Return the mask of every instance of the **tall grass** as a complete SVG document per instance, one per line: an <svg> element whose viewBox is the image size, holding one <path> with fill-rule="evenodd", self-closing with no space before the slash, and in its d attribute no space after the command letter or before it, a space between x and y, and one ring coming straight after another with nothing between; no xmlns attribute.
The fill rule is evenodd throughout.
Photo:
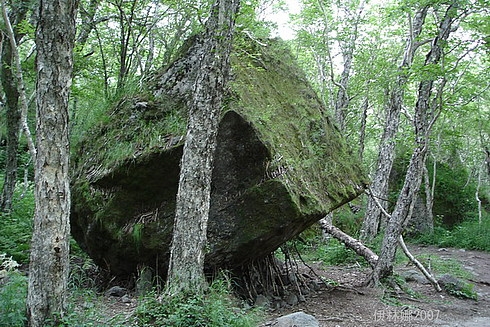
<svg viewBox="0 0 490 327"><path fill-rule="evenodd" d="M490 251L490 215L486 214L483 218L481 224L475 219L465 221L451 229L446 229L440 226L434 228L434 233L430 234L420 235L410 241L423 244L434 245L441 247L453 247L462 248L470 250L475 250Z"/></svg>

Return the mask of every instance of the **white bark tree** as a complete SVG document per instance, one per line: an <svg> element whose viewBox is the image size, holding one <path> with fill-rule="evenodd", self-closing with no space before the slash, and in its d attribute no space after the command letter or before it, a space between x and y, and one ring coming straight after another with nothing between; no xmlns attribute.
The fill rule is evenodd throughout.
<svg viewBox="0 0 490 327"><path fill-rule="evenodd" d="M28 325L32 327L45 326L49 323L56 326L60 324L66 309L67 286L69 271L70 199L69 176L68 100L72 76L73 63L72 59L75 33L76 0L65 0L61 1L39 1L36 33L36 45L37 53L36 62L37 72L36 95L37 113L36 141L37 151L35 165L35 194L36 202L30 260L27 305Z"/></svg>
<svg viewBox="0 0 490 327"><path fill-rule="evenodd" d="M386 200L388 196L388 182L390 173L392 169L395 156L396 137L402 109L404 102L405 89L409 79L408 70L413 62L415 53L420 44L416 41L421 32L429 7L425 6L417 11L412 20L409 16L409 26L410 28L407 39L403 58L399 68L399 72L395 83L390 93L389 103L386 109L386 113L384 130L379 148L376 170L372 180L371 191L372 195L368 200L367 206L361 233L361 239L364 241L369 241L375 237L379 230L380 222L383 216L381 211L374 200L376 196L385 209L387 204Z"/></svg>
<svg viewBox="0 0 490 327"><path fill-rule="evenodd" d="M206 23L206 29L203 35L203 45L198 62L200 66L194 84L191 101L189 103L189 114L186 139L183 153L177 199L167 284L167 293L171 295L182 292L198 293L206 289L206 282L204 274L204 261L207 238L206 236L210 202L210 193L211 179L218 126L221 110L223 96L226 90L230 67L230 56L234 31L235 18L240 4L240 0L217 0L213 5L210 17Z"/></svg>
<svg viewBox="0 0 490 327"><path fill-rule="evenodd" d="M10 12L8 14L5 2L1 0L1 9L4 22L6 39L1 44L1 60L0 75L1 83L5 95L7 139L5 172L3 188L0 198L0 211L11 211L13 196L17 179L18 160L17 153L20 138L19 127L23 127L32 155L35 151L30 132L27 126L27 101L25 93L25 89L18 50L17 46L26 33L16 28L26 17L29 7L28 1L24 0L15 6L11 6Z"/></svg>
<svg viewBox="0 0 490 327"><path fill-rule="evenodd" d="M381 279L390 276L393 272L393 265L398 241L405 225L410 218L421 185L427 154L430 132L438 116L436 110L442 105L434 102L433 89L438 76L432 75L422 80L419 84L414 118L415 138L416 147L411 157L403 186L401 190L393 212L388 222L383 240L378 261L369 281L373 284L378 284ZM446 46L450 34L453 30L454 23L459 18L457 14L458 6L453 1L447 8L438 28L437 34L432 41L430 49L426 56L424 66L429 67L439 65L443 56L443 50ZM445 79L440 80L440 88L444 86ZM435 97L440 100L438 96Z"/></svg>

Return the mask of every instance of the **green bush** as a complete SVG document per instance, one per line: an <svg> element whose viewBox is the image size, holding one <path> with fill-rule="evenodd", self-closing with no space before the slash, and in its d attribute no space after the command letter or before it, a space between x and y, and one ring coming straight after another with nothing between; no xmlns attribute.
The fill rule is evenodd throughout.
<svg viewBox="0 0 490 327"><path fill-rule="evenodd" d="M328 243L322 246L319 246L316 251L316 259L321 261L325 264L330 265L335 265L359 263L364 262L363 258L356 254L353 250L346 248L344 244L335 239L330 239Z"/></svg>
<svg viewBox="0 0 490 327"><path fill-rule="evenodd" d="M17 165L18 166L17 173L17 178L18 182L22 182L27 169L27 177L29 181L33 181L34 177L34 172L33 161L30 155L29 151L27 151L27 145L21 143L18 150L17 155L18 162ZM5 146L0 146L0 166L2 170L1 180L2 184L4 180L3 172L6 165L7 155Z"/></svg>
<svg viewBox="0 0 490 327"><path fill-rule="evenodd" d="M259 315L257 311L249 311L239 308L236 300L231 294L227 280L219 279L212 284L208 292L204 295L181 296L165 297L160 302L156 294L151 294L141 300L135 314L134 324L141 327L154 326L183 327L193 326L196 327L249 327L256 326L259 320Z"/></svg>
<svg viewBox="0 0 490 327"><path fill-rule="evenodd" d="M91 289L78 289L70 291L68 302L68 307L63 318L55 323L48 321L45 325L48 327L98 327L102 326L107 327L117 327L128 326L124 311L116 314L113 310L107 308L107 303L103 296L101 296Z"/></svg>
<svg viewBox="0 0 490 327"><path fill-rule="evenodd" d="M10 257L8 257L4 254L0 254L0 327L20 327L24 326L26 320L25 311L27 292L27 277L21 274L16 268L19 265Z"/></svg>
<svg viewBox="0 0 490 327"><path fill-rule="evenodd" d="M17 188L16 188L11 212L7 213L0 213L0 242L0 253L5 253L13 257L14 260L20 263L27 263L29 258L29 251L32 234L32 223L35 205L34 190L34 185L31 183L24 187L20 182Z"/></svg>

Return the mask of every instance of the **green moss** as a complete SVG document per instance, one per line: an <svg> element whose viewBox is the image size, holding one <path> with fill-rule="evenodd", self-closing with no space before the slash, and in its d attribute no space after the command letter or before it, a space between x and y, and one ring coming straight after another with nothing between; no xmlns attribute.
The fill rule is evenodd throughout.
<svg viewBox="0 0 490 327"><path fill-rule="evenodd" d="M354 159L340 134L328 119L325 109L297 65L286 44L276 40L266 47L237 37L233 66L232 94L226 101L226 108L237 111L251 123L272 153L272 158L267 167L269 178L279 178L289 188L295 202L305 213L330 210L359 194L359 185L366 184L359 163ZM83 171L92 171L92 180L96 180L148 155L163 148L180 144L186 128L186 115L182 104L169 97L161 96L156 100L152 95L143 93L139 95L123 97L108 110L102 122L86 138L90 144L77 146L76 161L84 166Z"/></svg>
<svg viewBox="0 0 490 327"><path fill-rule="evenodd" d="M213 175L212 213L208 230L212 253L206 257L212 267L223 263L235 265L271 252L315 222L329 211L354 198L361 192L365 181L358 162L353 157L337 129L329 121L326 111L294 61L288 48L280 41L273 41L266 47L238 39L233 58L233 81L226 97L219 137L221 156L216 160ZM187 117L184 105L175 98L162 95L155 89L155 96L145 94L126 96L109 108L100 123L92 129L76 147L73 153L73 229L75 238L86 246L96 262L123 273L131 273L140 262L154 266L157 258L163 270L171 238L171 233Z"/></svg>
<svg viewBox="0 0 490 327"><path fill-rule="evenodd" d="M363 173L359 170L360 165L353 156L341 135L329 120L324 108L296 64L287 46L279 41L271 41L271 46L264 47L256 43L238 43L240 48L233 59L234 79L232 86L236 100L231 107L250 120L264 142L270 146L273 157L268 167L269 174L279 177L291 191L298 206L306 213L331 210L359 193L359 185L365 184Z"/></svg>
<svg viewBox="0 0 490 327"><path fill-rule="evenodd" d="M93 172L92 179L96 180L115 170L119 167L123 167L139 158L147 156L164 148L175 146L185 133L186 125L186 118L181 104L169 98L163 97L157 101L146 95L136 95L123 98L113 105L101 119L100 123L91 129L90 133L78 144L74 144L75 151L76 165L84 165L83 170ZM78 166L77 171L82 169Z"/></svg>

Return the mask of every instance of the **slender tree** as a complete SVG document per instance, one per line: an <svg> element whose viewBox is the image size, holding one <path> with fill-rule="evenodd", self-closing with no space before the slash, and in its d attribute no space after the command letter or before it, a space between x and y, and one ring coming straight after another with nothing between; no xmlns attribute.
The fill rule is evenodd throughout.
<svg viewBox="0 0 490 327"><path fill-rule="evenodd" d="M19 59L16 47L24 36L25 34L17 29L17 25L25 19L29 8L28 1L22 1L16 6L12 6L9 15L5 4L2 0L2 11L4 19L7 23L6 33L7 39L1 43L1 57L0 78L5 95L6 105L6 126L7 130L6 159L5 171L3 188L0 200L0 211L10 211L12 206L12 200L17 179L18 159L18 154L21 120L21 111L19 107L19 99L20 95L19 89L22 85L18 79L18 72L15 71L16 67L16 63Z"/></svg>
<svg viewBox="0 0 490 327"><path fill-rule="evenodd" d="M379 259L374 269L370 280L373 284L377 284L383 278L392 274L397 244L404 227L411 215L421 184L426 160L430 131L438 116L436 109L440 109L439 97L433 98L434 85L437 79L436 75L429 75L419 83L414 119L415 139L416 146L410 160L404 183L393 212L387 226L383 240ZM446 46L455 21L460 18L457 13L458 5L454 2L447 7L444 17L440 22L437 35L432 41L431 46L424 63L424 67L433 67L439 64L443 55L443 50ZM441 88L446 83L443 77L440 82Z"/></svg>
<svg viewBox="0 0 490 327"><path fill-rule="evenodd" d="M206 23L206 28L203 37L200 65L193 89L192 98L189 104L189 114L186 139L182 158L179 185L177 196L173 236L168 274L167 289L169 294L184 292L198 293L206 288L206 282L204 274L204 263L208 215L209 215L211 178L218 126L223 98L229 76L230 64L230 57L235 19L241 0L217 0L212 7L210 17Z"/></svg>
<svg viewBox="0 0 490 327"><path fill-rule="evenodd" d="M45 326L49 323L56 326L60 325L66 310L67 286L69 267L69 241L70 227L69 223L70 201L69 172L68 102L73 66L72 58L75 35L75 22L76 0L60 0L56 1L39 1L36 33L36 41L37 55L36 59L37 77L36 89L37 119L36 135L37 149L35 164L35 192L36 204L30 260L27 305L28 324L32 327Z"/></svg>
<svg viewBox="0 0 490 327"><path fill-rule="evenodd" d="M408 35L403 58L399 68L399 72L390 95L389 103L386 109L385 123L384 130L380 144L376 170L372 182L371 189L372 197L368 200L366 212L363 223L361 234L361 239L365 241L369 241L377 235L382 215L381 211L373 197L377 197L385 207L388 194L388 182L395 156L396 135L397 135L401 112L404 102L404 95L409 76L408 70L413 63L415 52L420 45L417 41L422 29L429 7L425 6L417 11L412 21L410 16L409 25L410 29Z"/></svg>

